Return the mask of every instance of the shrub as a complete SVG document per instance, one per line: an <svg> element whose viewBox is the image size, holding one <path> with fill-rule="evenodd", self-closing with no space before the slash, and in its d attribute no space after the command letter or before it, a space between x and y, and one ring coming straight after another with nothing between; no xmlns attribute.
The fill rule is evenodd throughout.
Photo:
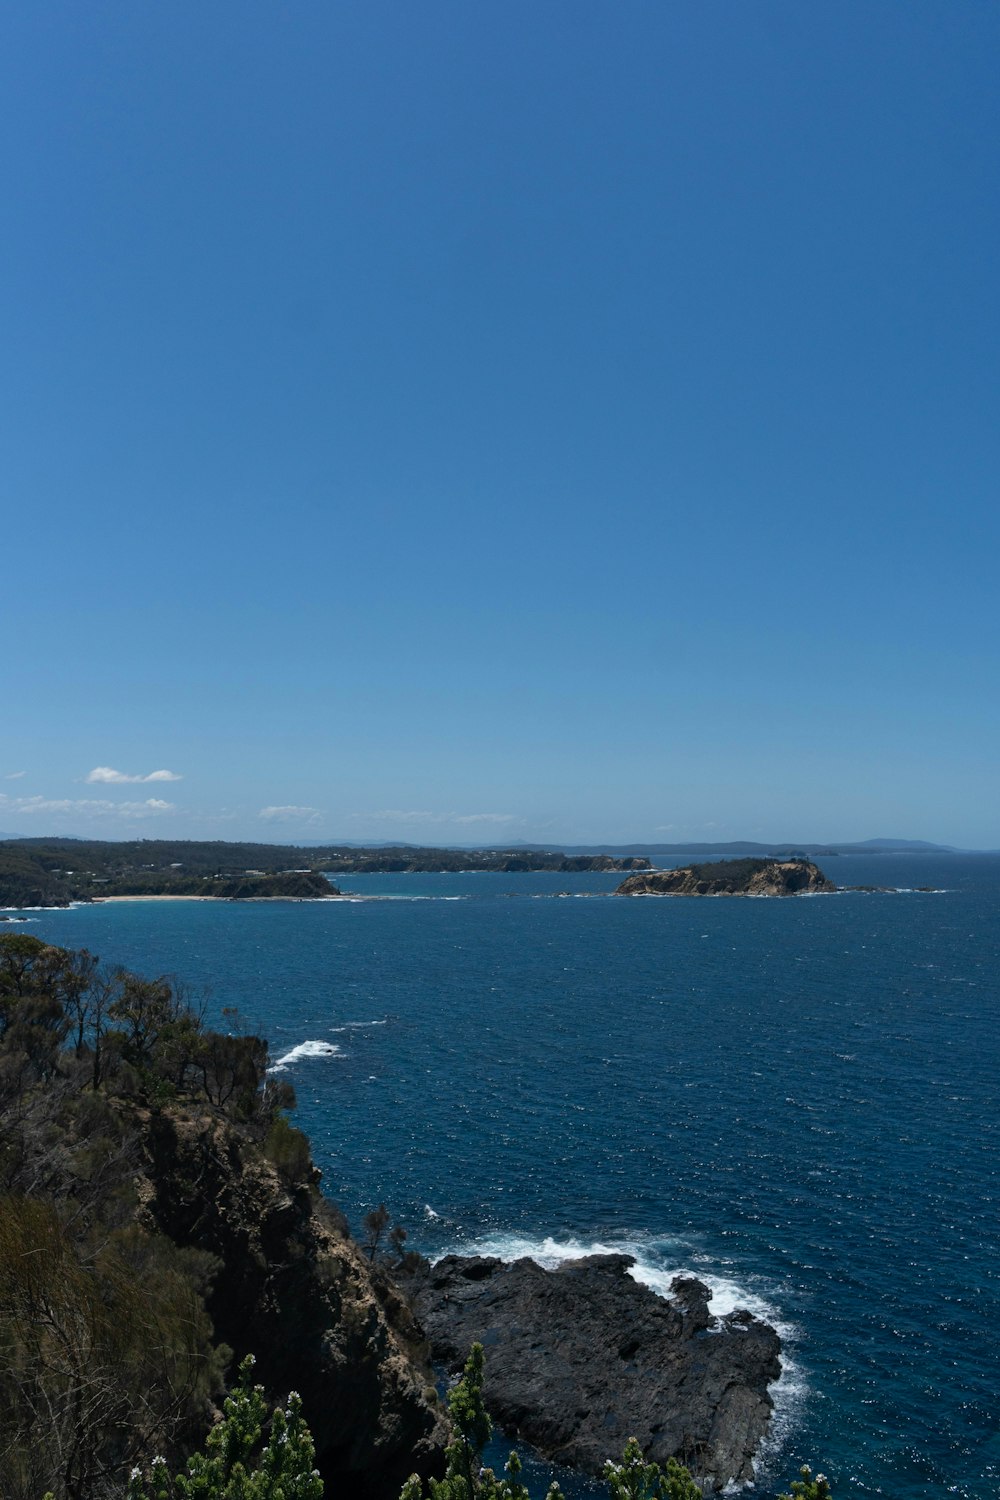
<svg viewBox="0 0 1000 1500"><path fill-rule="evenodd" d="M794 1481L791 1486L791 1493L779 1496L777 1500L831 1500L831 1492L827 1479L822 1473L813 1478L809 1466L805 1465L800 1470L801 1480Z"/></svg>
<svg viewBox="0 0 1000 1500"><path fill-rule="evenodd" d="M309 1179L311 1164L309 1141L303 1133L291 1125L284 1115L278 1114L272 1121L264 1143L265 1154L277 1169L283 1181L290 1186L300 1185Z"/></svg>
<svg viewBox="0 0 1000 1500"><path fill-rule="evenodd" d="M286 1406L274 1409L266 1437L267 1409L262 1386L252 1384L253 1356L247 1356L240 1365L239 1384L225 1402L222 1419L210 1430L204 1449L189 1457L185 1472L171 1479L165 1459L157 1457L146 1475L138 1467L132 1470L126 1500L323 1500L323 1482L313 1464L315 1453L312 1437L301 1413L301 1399L296 1392L290 1392Z"/></svg>

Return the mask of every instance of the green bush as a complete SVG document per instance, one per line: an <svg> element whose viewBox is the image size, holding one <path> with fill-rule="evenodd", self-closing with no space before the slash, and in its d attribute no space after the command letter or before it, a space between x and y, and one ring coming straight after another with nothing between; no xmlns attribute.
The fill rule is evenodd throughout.
<svg viewBox="0 0 1000 1500"><path fill-rule="evenodd" d="M225 1402L222 1419L210 1430L204 1449L189 1457L185 1472L171 1478L165 1459L155 1458L147 1474L133 1468L127 1491L127 1500L322 1500L324 1487L318 1471L313 1466L315 1452L312 1437L301 1413L301 1398L292 1391L284 1408L278 1406L271 1415L269 1427L263 1387L252 1385L253 1356L248 1356L241 1362L239 1384Z"/></svg>
<svg viewBox="0 0 1000 1500"><path fill-rule="evenodd" d="M825 1476L820 1474L813 1478L809 1466L805 1465L800 1469L801 1479L793 1482L791 1486L791 1493L779 1496L777 1500L831 1500L831 1490Z"/></svg>
<svg viewBox="0 0 1000 1500"><path fill-rule="evenodd" d="M277 1169L283 1181L290 1186L298 1185L308 1180L311 1167L310 1148L308 1139L303 1133L290 1124L285 1115L277 1114L273 1120L268 1130L264 1145L265 1154Z"/></svg>

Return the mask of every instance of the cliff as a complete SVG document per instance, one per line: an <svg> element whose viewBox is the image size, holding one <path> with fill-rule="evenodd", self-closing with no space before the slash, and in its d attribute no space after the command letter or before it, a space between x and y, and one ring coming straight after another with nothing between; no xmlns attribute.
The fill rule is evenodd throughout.
<svg viewBox="0 0 1000 1500"><path fill-rule="evenodd" d="M805 860L782 860L746 859L693 865L681 869L643 873L630 876L618 886L615 894L628 896L647 895L706 896L727 895L760 896L784 896L808 893L829 893L838 889L813 862Z"/></svg>
<svg viewBox="0 0 1000 1500"><path fill-rule="evenodd" d="M281 1170L225 1122L173 1111L151 1115L143 1135L143 1169L137 1181L142 1225L179 1245L210 1253L220 1266L205 1302L216 1336L238 1353L257 1356L256 1377L275 1393L298 1389L317 1450L317 1464L331 1492L395 1500L404 1479L415 1470L427 1473L438 1461L448 1434L419 1330L403 1298L378 1266L374 1268L348 1233L344 1219L315 1189L317 1173L300 1147L294 1171Z"/></svg>
<svg viewBox="0 0 1000 1500"><path fill-rule="evenodd" d="M607 1455L620 1452L629 1437L636 1436L647 1459L663 1464L672 1456L687 1464L706 1489L715 1491L753 1479L753 1458L766 1431L773 1404L766 1388L780 1373L778 1336L769 1326L744 1311L714 1319L709 1310L710 1290L695 1278L675 1277L668 1301L630 1277L631 1256L606 1255L565 1262L551 1272L526 1259L508 1265L494 1258L449 1256L412 1278L413 1305L429 1336L434 1356L458 1369L472 1341L482 1342L486 1352L484 1401L506 1434L522 1436L552 1460L601 1476Z"/></svg>

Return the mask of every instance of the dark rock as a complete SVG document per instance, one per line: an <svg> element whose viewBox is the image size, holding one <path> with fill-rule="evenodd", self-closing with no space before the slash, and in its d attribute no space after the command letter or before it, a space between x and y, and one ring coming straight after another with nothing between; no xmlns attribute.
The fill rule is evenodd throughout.
<svg viewBox="0 0 1000 1500"><path fill-rule="evenodd" d="M407 1284L416 1313L430 1341L433 1355L452 1369L460 1368L474 1340L486 1348L485 1400L506 1435L523 1438L551 1460L599 1475L607 1458L618 1458L628 1437L636 1436L648 1458L664 1463L671 1455L685 1461L709 1491L752 1479L754 1455L766 1430L773 1405L766 1386L778 1377L780 1342L773 1329L744 1311L716 1319L709 1311L710 1290L694 1277L675 1277L668 1300L636 1282L628 1273L635 1261L628 1255L602 1255L567 1262L548 1272L527 1258L508 1265L495 1258L448 1256Z"/></svg>

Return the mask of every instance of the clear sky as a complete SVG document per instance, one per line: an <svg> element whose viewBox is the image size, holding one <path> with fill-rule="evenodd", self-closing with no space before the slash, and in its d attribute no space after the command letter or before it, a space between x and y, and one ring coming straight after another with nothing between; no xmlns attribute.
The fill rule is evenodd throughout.
<svg viewBox="0 0 1000 1500"><path fill-rule="evenodd" d="M604 0L349 0L7 1L0 16L0 299L3 672L0 833L459 842L918 837L975 847L1000 847L998 281L1000 9L992 0Z"/></svg>

